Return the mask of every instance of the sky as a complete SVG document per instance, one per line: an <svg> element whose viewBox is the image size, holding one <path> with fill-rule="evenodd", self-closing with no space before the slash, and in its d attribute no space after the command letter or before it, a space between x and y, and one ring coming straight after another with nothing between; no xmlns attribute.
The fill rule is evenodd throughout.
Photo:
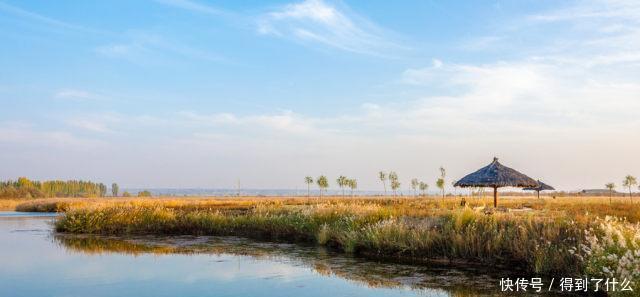
<svg viewBox="0 0 640 297"><path fill-rule="evenodd" d="M558 1L291 1L122 0L106 1L0 1L0 180L25 176L35 179L88 179L106 183L117 182L123 187L207 188L234 188L239 179L243 187L271 189L305 188L304 176L327 175L332 182L339 175L357 178L360 190L381 190L376 172L396 170L405 189L413 177L424 181L434 189L440 166L446 168L449 183L489 163L495 155L502 163L563 190L602 188L607 181L620 185L625 174L640 175L640 2L632 0Z"/></svg>

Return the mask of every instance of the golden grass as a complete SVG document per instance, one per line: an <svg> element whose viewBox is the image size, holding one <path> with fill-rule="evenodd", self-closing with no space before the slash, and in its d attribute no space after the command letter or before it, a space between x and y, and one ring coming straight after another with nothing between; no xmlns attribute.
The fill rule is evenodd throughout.
<svg viewBox="0 0 640 297"><path fill-rule="evenodd" d="M640 203L629 203L629 199L617 198L610 204L608 197L562 197L558 199L525 197L502 197L498 203L503 209L486 214L483 208L491 205L490 199L467 198L467 207L460 207L460 197L435 198L389 197L322 198L292 197L265 198L261 197L192 198L176 197L147 198L39 199L18 205L15 209L23 211L59 211L67 213L56 221L56 230L61 232L112 235L231 235L273 240L300 241L331 247L345 252L367 256L416 261L439 259L513 265L532 272L563 277L588 273L592 277L632 277L636 284L640 276ZM618 271L611 276L603 271Z"/></svg>
<svg viewBox="0 0 640 297"><path fill-rule="evenodd" d="M18 211L63 212L72 208L95 206L117 205L160 206L176 209L207 210L216 210L228 213L241 213L259 206L281 206L289 208L302 207L313 205L350 205L357 207L368 205L383 207L399 216L423 217L451 210L460 209L460 197L448 197L444 199L437 197L403 197L399 198L372 196L360 196L352 198L344 198L337 196L327 197L320 199L316 197L261 197L247 196L245 197L198 197L116 198L52 198L28 200L0 200L0 207L7 201L3 209L7 210L13 208ZM563 197L554 199L550 198L539 199L532 197L500 197L499 206L518 212L528 213L529 207L536 216L557 217L567 217L578 221L584 219L585 215L592 215L601 217L610 216L625 218L631 223L640 222L640 203L630 203L628 198L615 197L611 204L608 197ZM471 208L491 207L491 198L482 199L466 197L467 206Z"/></svg>
<svg viewBox="0 0 640 297"><path fill-rule="evenodd" d="M0 211L11 211L15 210L16 206L20 204L24 203L28 200L24 199L0 199Z"/></svg>

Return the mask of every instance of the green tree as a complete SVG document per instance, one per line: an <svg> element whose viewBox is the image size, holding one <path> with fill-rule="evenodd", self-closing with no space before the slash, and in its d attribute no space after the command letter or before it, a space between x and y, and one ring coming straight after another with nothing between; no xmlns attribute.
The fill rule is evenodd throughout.
<svg viewBox="0 0 640 297"><path fill-rule="evenodd" d="M629 175L627 175L623 181L623 186L627 188L628 188L629 192L630 201L632 202L632 186L633 188L636 184L637 186L637 181L636 177Z"/></svg>
<svg viewBox="0 0 640 297"><path fill-rule="evenodd" d="M442 194L442 197L444 200L445 196L444 190L445 180L443 178L438 178L436 181L436 186L441 190Z"/></svg>
<svg viewBox="0 0 640 297"><path fill-rule="evenodd" d="M386 197L387 193L386 184L387 178L387 174L385 173L386 172L380 171L378 176L380 180L383 184L384 190L384 194Z"/></svg>
<svg viewBox="0 0 640 297"><path fill-rule="evenodd" d="M341 176L338 177L336 181L338 185L342 191L342 196L344 199L345 194L345 190L344 188L349 185L347 184L348 180L347 177L341 175Z"/></svg>
<svg viewBox="0 0 640 297"><path fill-rule="evenodd" d="M137 196L140 197L150 197L152 196L151 192L147 191L149 190L146 190L138 192Z"/></svg>
<svg viewBox="0 0 640 297"><path fill-rule="evenodd" d="M614 190L616 186L614 183L608 183L604 186L609 190L610 196L610 205L612 202L612 195Z"/></svg>
<svg viewBox="0 0 640 297"><path fill-rule="evenodd" d="M355 179L349 179L347 182L348 185L351 191L350 193L352 198L353 196L354 190L356 190L358 186L357 180Z"/></svg>
<svg viewBox="0 0 640 297"><path fill-rule="evenodd" d="M327 177L323 175L320 175L316 180L317 185L319 186L320 192L320 198L322 198L323 192L323 191L329 187L329 185Z"/></svg>
<svg viewBox="0 0 640 297"><path fill-rule="evenodd" d="M306 196L310 197L310 187L312 183L313 185L313 181L314 182L312 177L310 176L306 176L305 179L305 183L307 184L308 190L308 195Z"/></svg>
<svg viewBox="0 0 640 297"><path fill-rule="evenodd" d="M413 178L411 181L411 187L414 193L414 196L417 196L417 191L419 187L420 182L419 181L417 178Z"/></svg>
<svg viewBox="0 0 640 297"><path fill-rule="evenodd" d="M419 184L419 188L422 193L423 196L426 196L426 192L428 188L428 184L423 182L420 182Z"/></svg>
<svg viewBox="0 0 640 297"><path fill-rule="evenodd" d="M442 197L444 200L445 196L445 181L446 173L445 169L441 166L439 169L441 174L440 177L441 178L438 178L436 182L436 186L442 191Z"/></svg>
<svg viewBox="0 0 640 297"><path fill-rule="evenodd" d="M397 189L399 189L401 185L401 184L399 181L398 175L394 171L390 171L388 175L388 178L390 182L391 189L392 189L394 193L394 198L397 194Z"/></svg>
<svg viewBox="0 0 640 297"><path fill-rule="evenodd" d="M124 191L122 194L123 197L130 197L131 195L128 191Z"/></svg>
<svg viewBox="0 0 640 297"><path fill-rule="evenodd" d="M119 191L119 187L117 183L112 183L111 187L112 195L112 196L117 197L118 197Z"/></svg>

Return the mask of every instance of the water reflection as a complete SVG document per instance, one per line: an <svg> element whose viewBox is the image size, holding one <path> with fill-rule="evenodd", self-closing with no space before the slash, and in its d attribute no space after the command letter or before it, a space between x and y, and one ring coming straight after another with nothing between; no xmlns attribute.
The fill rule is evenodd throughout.
<svg viewBox="0 0 640 297"><path fill-rule="evenodd" d="M335 253L322 248L279 243L268 243L233 237L182 236L178 237L157 237L151 236L122 238L118 237L83 236L63 234L58 234L53 237L57 243L70 250L91 255L115 253L138 256L144 254L166 255L171 254L196 254L229 255L247 257L258 260L270 261L311 268L318 274L328 277L339 277L372 288L389 288L410 290L419 295L436 296L470 296L495 295L499 276L480 268L441 266L428 265L430 266L404 265L371 261Z"/></svg>
<svg viewBox="0 0 640 297"><path fill-rule="evenodd" d="M425 265L404 265L371 261L348 256L312 246L259 242L241 238L227 237L185 236L156 237L152 236L130 237L114 237L84 236L52 233L51 221L55 218L22 216L0 213L0 256L2 260L0 267L0 296L25 297L58 296L80 297L165 296L289 296L294 297L386 296L488 296L499 295L496 291L499 277L515 277L512 272L492 272L478 268Z"/></svg>

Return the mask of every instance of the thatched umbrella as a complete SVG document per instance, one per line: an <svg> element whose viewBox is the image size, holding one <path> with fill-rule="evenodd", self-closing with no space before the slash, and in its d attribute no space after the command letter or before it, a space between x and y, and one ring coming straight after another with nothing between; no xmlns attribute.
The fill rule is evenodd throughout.
<svg viewBox="0 0 640 297"><path fill-rule="evenodd" d="M555 188L549 185L544 183L537 179L538 185L537 187L531 187L525 188L522 190L535 191L537 192L537 197L539 200L540 196L540 192L542 191L549 190L555 190Z"/></svg>
<svg viewBox="0 0 640 297"><path fill-rule="evenodd" d="M455 185L457 187L491 187L494 191L494 207L497 207L497 203L498 193L497 189L501 187L519 187L523 188L528 187L535 187L539 186L537 181L515 170L498 163L498 158L494 158L493 162L487 166L482 168L477 171L466 176L459 180Z"/></svg>

